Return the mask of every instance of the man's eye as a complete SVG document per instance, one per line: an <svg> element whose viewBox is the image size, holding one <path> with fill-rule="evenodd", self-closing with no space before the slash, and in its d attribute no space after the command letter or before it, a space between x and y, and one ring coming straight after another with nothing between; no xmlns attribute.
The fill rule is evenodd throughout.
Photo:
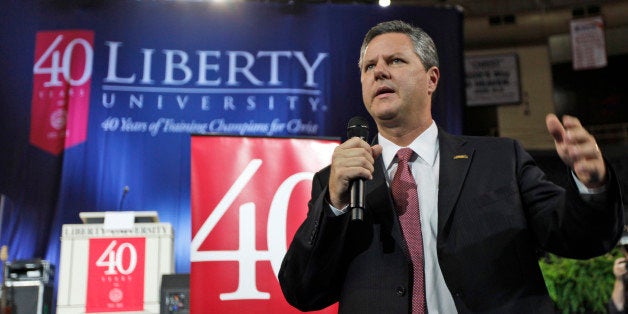
<svg viewBox="0 0 628 314"><path fill-rule="evenodd" d="M404 61L398 58L396 58L392 60L392 63L395 64L401 63Z"/></svg>
<svg viewBox="0 0 628 314"><path fill-rule="evenodd" d="M374 65L372 64L368 64L370 65L366 65L365 70L366 71L370 70L374 68Z"/></svg>

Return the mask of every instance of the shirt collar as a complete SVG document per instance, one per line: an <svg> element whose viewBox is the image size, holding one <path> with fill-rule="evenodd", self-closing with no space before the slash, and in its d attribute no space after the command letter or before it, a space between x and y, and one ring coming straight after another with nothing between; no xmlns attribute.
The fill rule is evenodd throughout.
<svg viewBox="0 0 628 314"><path fill-rule="evenodd" d="M438 137L438 129L434 121L432 121L431 125L422 133L409 145L407 147L411 148L421 159L431 166L433 166L436 160L436 155L438 147L437 139ZM380 132L378 135L378 142L383 148L382 156L386 169L390 169L390 167L395 158L397 152L401 147L383 137Z"/></svg>

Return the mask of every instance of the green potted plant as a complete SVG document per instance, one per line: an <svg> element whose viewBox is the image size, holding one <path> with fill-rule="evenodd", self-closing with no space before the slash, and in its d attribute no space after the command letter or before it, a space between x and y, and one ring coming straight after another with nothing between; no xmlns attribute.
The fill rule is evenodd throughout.
<svg viewBox="0 0 628 314"><path fill-rule="evenodd" d="M602 256L586 260L577 260L565 258L550 254L540 259L539 263L550 295L556 306L557 312L565 314L574 313L607 313L607 305L610 298L614 282L613 268L614 260L622 255L618 249L614 249L609 253Z"/></svg>

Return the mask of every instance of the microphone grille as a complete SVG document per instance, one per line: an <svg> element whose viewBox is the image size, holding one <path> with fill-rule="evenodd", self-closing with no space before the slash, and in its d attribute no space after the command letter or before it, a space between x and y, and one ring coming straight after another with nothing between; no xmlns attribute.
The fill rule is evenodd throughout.
<svg viewBox="0 0 628 314"><path fill-rule="evenodd" d="M350 138L355 137L359 137L363 139L363 140L367 140L369 132L368 121L363 117L359 116L355 116L349 120L347 128L347 137Z"/></svg>
<svg viewBox="0 0 628 314"><path fill-rule="evenodd" d="M355 127L363 127L368 129L368 122L364 117L360 116L355 116L351 118L348 123L348 128Z"/></svg>

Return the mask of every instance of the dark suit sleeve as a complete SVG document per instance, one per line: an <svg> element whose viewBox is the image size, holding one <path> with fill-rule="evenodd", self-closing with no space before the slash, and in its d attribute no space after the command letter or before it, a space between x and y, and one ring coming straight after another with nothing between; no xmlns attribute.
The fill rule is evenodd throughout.
<svg viewBox="0 0 628 314"><path fill-rule="evenodd" d="M611 168L607 166L609 179L606 194L602 201L585 200L580 194L569 169L565 166L564 177L565 186L561 188L546 180L542 171L538 168L529 154L523 150L519 144L515 141L515 147L518 163L518 171L519 185L523 202L528 216L527 220L542 249L566 257L583 259L601 255L609 251L616 245L623 228L623 209L617 179Z"/></svg>
<svg viewBox="0 0 628 314"><path fill-rule="evenodd" d="M338 301L340 291L346 270L348 257L344 246L350 215L335 216L324 199L327 192L328 173L329 167L314 175L312 187L312 195L308 205L308 213L306 219L297 231L284 258L278 277L285 298L292 305L301 310L315 310L324 308Z"/></svg>

